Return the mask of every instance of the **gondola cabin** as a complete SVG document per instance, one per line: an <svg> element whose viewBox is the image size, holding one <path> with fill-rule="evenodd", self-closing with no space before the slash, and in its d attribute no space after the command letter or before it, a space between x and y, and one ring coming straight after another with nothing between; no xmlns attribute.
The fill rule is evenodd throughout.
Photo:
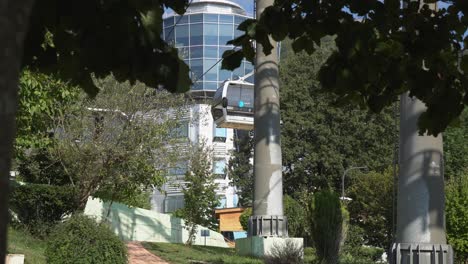
<svg viewBox="0 0 468 264"><path fill-rule="evenodd" d="M254 116L254 85L241 79L239 80L226 80L221 87L219 87L214 96L213 101L212 110L211 108L213 118L217 126L221 128L230 128L244 130L253 130Z"/></svg>

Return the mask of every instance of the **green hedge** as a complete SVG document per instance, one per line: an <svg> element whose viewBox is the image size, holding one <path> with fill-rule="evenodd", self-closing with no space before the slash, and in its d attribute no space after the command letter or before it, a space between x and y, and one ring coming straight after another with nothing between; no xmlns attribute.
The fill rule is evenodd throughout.
<svg viewBox="0 0 468 264"><path fill-rule="evenodd" d="M52 233L47 245L45 253L47 259L47 263L52 264L86 264L90 263L97 264L122 264L127 263L127 254L125 244L104 224L97 224L94 220L82 215L78 215L72 217L67 221L57 226L56 230Z"/></svg>
<svg viewBox="0 0 468 264"><path fill-rule="evenodd" d="M57 186L41 184L33 184L29 183L24 185L14 184L13 185L10 201L10 210L16 215L18 222L34 234L42 234L42 232L49 232L45 229L54 225L64 217L62 216L69 214L75 210L77 206L75 191L71 186Z"/></svg>

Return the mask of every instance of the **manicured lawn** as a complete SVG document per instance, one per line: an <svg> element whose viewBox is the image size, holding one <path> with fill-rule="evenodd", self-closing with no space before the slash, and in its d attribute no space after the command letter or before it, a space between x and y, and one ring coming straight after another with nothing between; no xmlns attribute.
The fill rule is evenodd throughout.
<svg viewBox="0 0 468 264"><path fill-rule="evenodd" d="M189 261L203 261L212 264L261 264L264 262L259 259L237 256L234 249L230 248L207 247L201 246L193 246L189 247L182 244L156 243L143 243L144 247L156 255L173 264L186 264L191 262Z"/></svg>
<svg viewBox="0 0 468 264"><path fill-rule="evenodd" d="M10 227L8 237L8 253L15 254L25 254L25 263L30 264L45 264L46 260L44 254L46 246L46 242L42 240L37 239L25 232L20 230L16 230Z"/></svg>

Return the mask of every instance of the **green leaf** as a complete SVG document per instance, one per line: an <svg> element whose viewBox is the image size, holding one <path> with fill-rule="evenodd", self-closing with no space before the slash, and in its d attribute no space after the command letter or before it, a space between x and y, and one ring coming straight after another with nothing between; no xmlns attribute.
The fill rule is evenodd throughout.
<svg viewBox="0 0 468 264"><path fill-rule="evenodd" d="M221 69L233 70L239 67L240 67L241 64L244 57L244 55L241 50L228 50L223 53L222 57L223 59Z"/></svg>
<svg viewBox="0 0 468 264"><path fill-rule="evenodd" d="M315 50L315 46L313 41L312 41L306 36L302 36L298 38L292 43L292 47L295 53L297 53L303 50L305 50L308 54L312 54Z"/></svg>

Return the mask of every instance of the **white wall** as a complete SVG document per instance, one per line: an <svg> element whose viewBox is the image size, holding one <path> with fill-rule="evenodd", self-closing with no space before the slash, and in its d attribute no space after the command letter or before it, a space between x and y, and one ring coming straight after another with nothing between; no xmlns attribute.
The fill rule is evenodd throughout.
<svg viewBox="0 0 468 264"><path fill-rule="evenodd" d="M109 203L103 201L99 199L90 197L85 208L84 214L93 218L99 222L106 220L110 225L112 231L123 240L128 241L163 242L172 243L185 243L188 238L188 232L185 228L183 220L172 216L168 214L164 214L140 208L131 208L125 205L117 203L113 203L110 209L110 213L108 213L109 207ZM210 230L210 235L206 240L206 245L220 247L228 247L221 233ZM208 228L198 225L198 231L194 243L196 245L205 245L205 238L200 236L200 231Z"/></svg>

